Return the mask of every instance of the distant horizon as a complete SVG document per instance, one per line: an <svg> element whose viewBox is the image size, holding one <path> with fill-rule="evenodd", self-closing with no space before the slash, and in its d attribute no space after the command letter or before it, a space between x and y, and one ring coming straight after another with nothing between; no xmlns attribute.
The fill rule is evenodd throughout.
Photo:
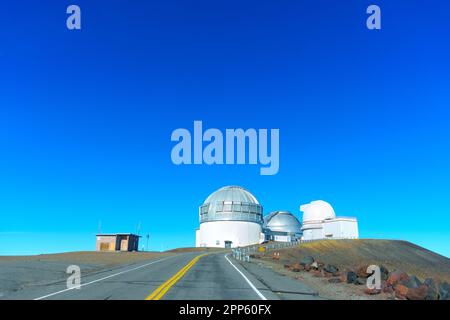
<svg viewBox="0 0 450 320"><path fill-rule="evenodd" d="M59 254L81 252L102 252L107 253L122 252L120 251L95 251L95 237L94 239L93 249L85 249L65 251L57 251L37 253L21 254L13 254L15 253L3 254L0 250L0 257L13 256L31 256L46 255ZM347 240L351 241L364 240L370 240L391 241L408 242L446 258L450 257L444 253L441 253L411 241L400 239L378 238L359 238L357 239L327 239L315 240L318 241L333 241L333 240L337 241L342 240L346 241ZM167 248L163 250L158 250L150 248L150 250L139 250L133 252L165 252L176 249L192 248L196 248L194 244L193 246L187 246L179 247ZM101 233L104 234L116 234L111 232L109 233ZM1 240L1 233L0 238Z"/></svg>

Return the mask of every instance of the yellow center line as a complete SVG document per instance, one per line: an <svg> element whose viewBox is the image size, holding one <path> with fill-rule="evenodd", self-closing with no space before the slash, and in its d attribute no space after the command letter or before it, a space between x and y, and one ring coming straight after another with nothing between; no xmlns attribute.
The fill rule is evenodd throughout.
<svg viewBox="0 0 450 320"><path fill-rule="evenodd" d="M146 300L159 300L167 293L170 288L184 276L200 258L206 255L207 254L202 254L197 256L168 280L162 284L145 299Z"/></svg>

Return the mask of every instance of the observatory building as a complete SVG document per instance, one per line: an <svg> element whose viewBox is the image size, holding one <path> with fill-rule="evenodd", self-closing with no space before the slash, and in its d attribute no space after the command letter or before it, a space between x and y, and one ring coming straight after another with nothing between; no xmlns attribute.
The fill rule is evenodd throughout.
<svg viewBox="0 0 450 320"><path fill-rule="evenodd" d="M330 204L321 200L317 200L301 206L299 210L303 212L302 228L303 234L302 240L331 239L354 239L358 238L358 228L357 219L353 217L336 217L334 210Z"/></svg>
<svg viewBox="0 0 450 320"><path fill-rule="evenodd" d="M301 224L297 218L291 213L287 211L275 211L264 217L264 224L263 228L265 235L265 241L290 242L300 240L302 233L301 228Z"/></svg>
<svg viewBox="0 0 450 320"><path fill-rule="evenodd" d="M241 187L235 186L226 186L216 191L209 196L199 208L199 213L200 227L196 231L196 247L221 247L230 248L250 245L260 243L264 241L264 234L262 233L263 217L263 208L255 197L248 191Z"/></svg>
<svg viewBox="0 0 450 320"><path fill-rule="evenodd" d="M290 242L301 240L340 239L353 239L358 238L358 228L357 219L352 217L337 217L331 205L321 200L300 206L303 216L302 224L290 211L274 211L263 218L263 208L254 195L242 187L236 186L226 186L212 193L199 208L199 219L200 225L196 232L196 247L211 247L230 248L247 246L261 243L265 241Z"/></svg>

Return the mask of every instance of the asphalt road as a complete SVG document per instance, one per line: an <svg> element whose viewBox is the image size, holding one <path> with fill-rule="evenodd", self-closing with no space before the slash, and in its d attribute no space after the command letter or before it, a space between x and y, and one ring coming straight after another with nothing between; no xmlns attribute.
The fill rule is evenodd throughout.
<svg viewBox="0 0 450 320"><path fill-rule="evenodd" d="M142 300L163 299L176 300L180 299L187 300L265 300L280 299L280 295L275 292L266 284L260 281L255 273L250 273L242 264L223 253L214 253L204 255L197 253L184 253L169 257L156 259L90 275L82 276L80 289L67 289L65 281L49 284L41 284L25 288L3 298L10 299L69 300ZM271 278L270 274L265 274L264 278ZM308 298L314 298L313 295L302 296Z"/></svg>

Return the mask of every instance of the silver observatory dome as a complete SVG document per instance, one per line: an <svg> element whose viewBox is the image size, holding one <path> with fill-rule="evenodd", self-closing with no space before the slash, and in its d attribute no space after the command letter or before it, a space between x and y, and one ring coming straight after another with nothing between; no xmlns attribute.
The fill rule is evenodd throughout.
<svg viewBox="0 0 450 320"><path fill-rule="evenodd" d="M275 211L264 217L264 228L268 229L273 232L281 232L291 234L301 234L301 224L297 218L291 213L287 211Z"/></svg>
<svg viewBox="0 0 450 320"><path fill-rule="evenodd" d="M199 208L200 223L211 221L240 221L255 222L259 224L263 224L262 212L263 214L263 209L256 198L247 190L238 186L228 186L221 188L210 195Z"/></svg>

